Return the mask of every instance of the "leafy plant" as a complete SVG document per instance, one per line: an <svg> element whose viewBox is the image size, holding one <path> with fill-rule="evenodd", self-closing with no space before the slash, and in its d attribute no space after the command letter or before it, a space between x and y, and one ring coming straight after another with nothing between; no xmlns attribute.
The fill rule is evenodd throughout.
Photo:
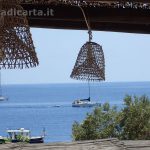
<svg viewBox="0 0 150 150"><path fill-rule="evenodd" d="M87 114L87 116L85 120L80 124L77 122L76 121L73 125L72 131L73 135L73 139L76 140L95 140L95 139L111 137L115 136L114 128L116 125L116 120L113 118L118 118L116 117L117 113L116 108L110 108L110 105L107 103L102 106L98 107L97 106L91 114Z"/></svg>
<svg viewBox="0 0 150 150"><path fill-rule="evenodd" d="M29 142L29 138L24 136L20 134L18 134L16 138L17 140L17 141L21 142L25 142L28 143Z"/></svg>
<svg viewBox="0 0 150 150"><path fill-rule="evenodd" d="M148 97L144 96L137 98L139 97L134 96L133 98L130 96L126 96L124 100L125 104L125 106L120 114L120 119L121 117L119 124L120 122L120 127L122 128L121 139L133 140L136 139L150 139L150 101Z"/></svg>
<svg viewBox="0 0 150 150"><path fill-rule="evenodd" d="M19 149L19 150L23 150L24 145L27 143L29 143L29 138L24 136L20 134L18 134L16 138L18 140L16 141L20 141L18 142L17 142Z"/></svg>

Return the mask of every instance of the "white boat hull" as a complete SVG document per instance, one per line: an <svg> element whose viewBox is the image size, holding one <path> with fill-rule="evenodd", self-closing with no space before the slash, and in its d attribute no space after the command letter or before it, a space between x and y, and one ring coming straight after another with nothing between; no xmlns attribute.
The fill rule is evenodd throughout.
<svg viewBox="0 0 150 150"><path fill-rule="evenodd" d="M8 98L1 96L0 97L0 101L4 101L9 99Z"/></svg>
<svg viewBox="0 0 150 150"><path fill-rule="evenodd" d="M72 104L72 107L90 107L97 106L97 104Z"/></svg>

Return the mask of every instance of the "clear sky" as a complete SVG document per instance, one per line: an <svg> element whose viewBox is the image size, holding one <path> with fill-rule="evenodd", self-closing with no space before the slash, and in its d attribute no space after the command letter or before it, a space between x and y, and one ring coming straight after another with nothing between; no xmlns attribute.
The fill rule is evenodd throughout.
<svg viewBox="0 0 150 150"><path fill-rule="evenodd" d="M38 67L29 69L19 70L2 70L2 83L6 84L43 83L70 83L77 81L70 79L70 75L76 60L79 51L83 44L88 40L88 36L87 31L69 30L64 30L42 29L37 29L33 28L31 30L33 38L40 64ZM113 32L101 32L97 31L93 33L93 41L99 43L103 48L105 56L106 66L106 82L112 82L141 81L150 81L150 35L138 34L117 33Z"/></svg>

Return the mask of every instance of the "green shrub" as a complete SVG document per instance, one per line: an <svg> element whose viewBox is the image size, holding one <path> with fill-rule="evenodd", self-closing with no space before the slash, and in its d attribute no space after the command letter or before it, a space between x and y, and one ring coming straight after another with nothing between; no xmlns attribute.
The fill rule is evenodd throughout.
<svg viewBox="0 0 150 150"><path fill-rule="evenodd" d="M100 107L96 107L92 113L87 115L86 119L80 124L77 122L76 121L73 125L72 131L73 135L73 139L76 140L95 140L95 139L111 137L115 136L114 128L116 125L116 120L113 119L116 118L117 112L115 108L110 108L109 104L107 103Z"/></svg>
<svg viewBox="0 0 150 150"><path fill-rule="evenodd" d="M30 143L29 142L29 138L24 136L20 134L18 134L16 139L20 142Z"/></svg>
<svg viewBox="0 0 150 150"><path fill-rule="evenodd" d="M124 139L130 140L139 139L150 139L150 101L148 97L144 96L138 98L136 96L132 98L131 96L126 96L124 100L125 104L125 106L121 112L120 115L120 126L122 129L121 137L119 138Z"/></svg>

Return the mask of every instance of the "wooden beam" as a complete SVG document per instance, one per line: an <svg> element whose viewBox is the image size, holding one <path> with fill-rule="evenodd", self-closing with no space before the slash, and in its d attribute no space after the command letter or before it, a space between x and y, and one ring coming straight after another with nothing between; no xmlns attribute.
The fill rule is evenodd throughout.
<svg viewBox="0 0 150 150"><path fill-rule="evenodd" d="M150 10L144 10L134 9L126 9L102 8L83 8L87 17L91 23L92 22L94 21L101 22L113 22L128 23L146 24L150 24ZM52 6L48 7L44 5L38 5L40 6L33 5L31 6L24 6L24 9L28 11L29 12L35 9L37 10L37 14L35 16L32 12L31 15L27 17L31 19L39 19L43 20L43 19L51 21L51 20L55 20L74 21L83 21L84 19L81 9L78 7L57 6ZM53 9L54 15L54 16L47 15L47 12L45 12L49 9ZM45 14L41 15L38 15L38 10L42 11Z"/></svg>
<svg viewBox="0 0 150 150"><path fill-rule="evenodd" d="M104 23L94 22L91 27L92 27L93 30L98 31L105 31L120 32L133 33L137 33L150 34L150 25L143 25L129 24L113 23ZM69 22L61 21L52 21L50 22L46 20L35 20L33 21L29 20L31 27L42 28L60 29L70 29L83 30L87 30L87 28L85 24L80 22L72 22L74 21L67 23Z"/></svg>
<svg viewBox="0 0 150 150"><path fill-rule="evenodd" d="M117 8L95 7L85 7L83 8L92 28L92 30L107 31L123 32L140 33L145 33L150 34L150 9L146 9L118 8ZM36 15L31 13L28 17L30 26L33 27L45 28L66 29L76 29L87 30L87 28L82 12L80 8L76 6L64 5L59 5L51 4L47 5L43 4L22 4L23 8L28 12L35 10L38 12L39 10L43 12L45 14L43 15ZM52 9L54 12L54 16L49 16L45 13L47 13L47 9Z"/></svg>

